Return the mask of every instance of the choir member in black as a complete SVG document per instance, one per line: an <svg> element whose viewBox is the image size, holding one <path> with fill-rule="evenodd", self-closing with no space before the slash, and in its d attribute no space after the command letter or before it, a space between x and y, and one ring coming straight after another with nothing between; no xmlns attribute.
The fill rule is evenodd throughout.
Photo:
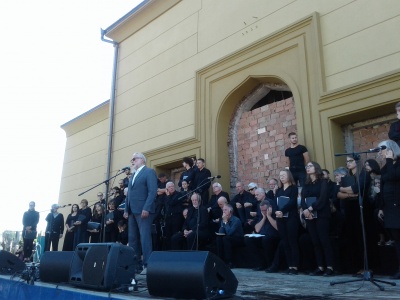
<svg viewBox="0 0 400 300"><path fill-rule="evenodd" d="M116 207L118 207L123 202L125 198L124 196L123 189L121 190L119 187L115 186L112 190L112 196L115 202Z"/></svg>
<svg viewBox="0 0 400 300"><path fill-rule="evenodd" d="M23 224L23 239L24 243L23 247L24 257L24 261L28 262L33 260L32 259L33 242L36 237L37 231L37 225L39 221L39 213L35 209L35 202L31 201L29 204L29 210L24 213L22 222Z"/></svg>
<svg viewBox="0 0 400 300"><path fill-rule="evenodd" d="M244 234L242 226L240 219L233 215L233 208L230 204L225 204L222 209L223 213L222 214L220 226L217 237L217 252L219 257L226 263L228 267L232 268L234 267L232 262L234 249L244 245Z"/></svg>
<svg viewBox="0 0 400 300"><path fill-rule="evenodd" d="M243 183L237 181L236 185L236 189L237 193L234 197L231 202L231 204L234 209L234 215L238 217L241 221L244 227L245 226L246 226L248 218L248 215L246 215L246 210L244 204L244 203L248 203L253 201L253 196L248 192L244 189L244 187ZM250 210L248 210L248 211L250 215Z"/></svg>
<svg viewBox="0 0 400 300"><path fill-rule="evenodd" d="M64 230L64 219L63 214L59 213L58 210L59 206L56 204L51 205L51 212L47 215L45 219L47 223L45 235L45 246L44 251L50 251L51 246L53 251L58 251L58 247L59 239L62 238Z"/></svg>
<svg viewBox="0 0 400 300"><path fill-rule="evenodd" d="M248 184L248 192L250 193L251 197L249 197L248 201L243 204L244 209L246 218L246 222L244 226L245 233L249 233L253 232L254 228L254 219L256 216L256 212L258 208L258 202L255 196L255 191L258 187L256 183L252 182Z"/></svg>
<svg viewBox="0 0 400 300"><path fill-rule="evenodd" d="M286 260L289 267L288 274L298 275L299 257L298 232L299 232L299 221L297 205L298 188L290 171L288 170L281 170L279 176L279 187L276 193L278 207L276 212L275 212L278 230L285 252ZM282 205L279 202L279 197L285 197L289 200L286 204Z"/></svg>
<svg viewBox="0 0 400 300"><path fill-rule="evenodd" d="M64 239L64 241L62 251L73 251L74 249L74 234L75 226L73 225L77 220L79 211L79 207L77 204L73 204L71 208L71 212L67 217L65 224L66 232Z"/></svg>
<svg viewBox="0 0 400 300"><path fill-rule="evenodd" d="M182 181L185 180L189 185L189 190L192 190L193 188L193 182L194 176L193 161L192 159L188 157L184 157L182 161L183 166L185 169L185 171L183 171L180 177L178 184L179 187L182 187Z"/></svg>
<svg viewBox="0 0 400 300"><path fill-rule="evenodd" d="M108 210L106 211L105 224L105 242L115 242L117 241L118 233L119 233L118 226L118 222L123 218L123 214L121 210L116 209L115 202L112 198L108 203Z"/></svg>
<svg viewBox="0 0 400 300"><path fill-rule="evenodd" d="M306 226L314 247L314 251L318 268L309 275L316 276L324 275L324 267L326 262L326 268L325 275L330 276L334 274L333 269L333 253L329 235L330 231L330 222L331 214L329 197L328 182L323 177L322 171L319 164L311 161L306 166L307 177L306 182L302 189L301 196L301 205L303 209L303 214L306 220ZM315 197L316 201L312 204L307 203L310 197ZM316 218L313 217L317 214Z"/></svg>
<svg viewBox="0 0 400 300"><path fill-rule="evenodd" d="M335 182L331 180L330 176L330 172L326 169L322 169L323 174L323 178L328 181L329 198L331 201L331 202L336 198L335 187L336 183Z"/></svg>
<svg viewBox="0 0 400 300"><path fill-rule="evenodd" d="M97 195L97 202L95 203L99 203L103 205L103 206L105 205L105 201L104 194L102 192L98 192Z"/></svg>
<svg viewBox="0 0 400 300"><path fill-rule="evenodd" d="M187 216L185 220L181 231L173 235L171 239L171 248L174 250L180 250L185 248L188 250L197 250L199 245L197 244L204 244L207 240L209 236L208 231L208 214L207 210L201 203L201 196L195 192L191 197L192 205L188 210ZM183 247L185 243L186 247Z"/></svg>
<svg viewBox="0 0 400 300"><path fill-rule="evenodd" d="M182 180L181 195L183 197L182 200L182 204L184 207L188 207L191 206L191 202L190 198L191 196L191 192L189 188L189 184L186 180Z"/></svg>
<svg viewBox="0 0 400 300"><path fill-rule="evenodd" d="M400 102L395 105L395 106L397 117L398 120L390 125L390 128L388 134L389 139L393 140L394 141L400 146Z"/></svg>
<svg viewBox="0 0 400 300"><path fill-rule="evenodd" d="M305 166L310 160L307 148L304 146L298 143L297 133L292 132L288 135L290 142L290 147L285 150L285 155L287 158L287 163L297 185L298 182L300 186L303 186L306 178Z"/></svg>
<svg viewBox="0 0 400 300"><path fill-rule="evenodd" d="M261 261L261 265L253 270L260 271L269 268L272 262L279 243L279 235L275 218L276 204L276 200L271 199L272 203L265 199L265 191L261 188L257 188L255 194L259 205L257 213L257 218L255 219L254 232L264 236L254 237L245 236L245 244L251 254L252 253L259 257L259 261Z"/></svg>
<svg viewBox="0 0 400 300"><path fill-rule="evenodd" d="M192 183L194 183L190 185L193 186L192 190L196 190L196 193L200 193L202 201L202 205L207 206L209 198L209 189L211 184L211 180L209 179L211 176L211 171L206 168L205 167L205 160L202 158L198 158L196 163L197 167L197 169L194 173L194 178Z"/></svg>
<svg viewBox="0 0 400 300"><path fill-rule="evenodd" d="M217 207L212 209L209 213L211 221L210 222L210 226L209 226L211 238L215 236L215 232L218 232L220 225L223 212L222 210L224 206L229 203L228 202L227 200L224 196L220 196L217 201Z"/></svg>
<svg viewBox="0 0 400 300"><path fill-rule="evenodd" d="M268 190L266 194L266 199L275 199L276 197L276 192L278 188L278 183L277 179L273 178L269 180L268 181Z"/></svg>
<svg viewBox="0 0 400 300"><path fill-rule="evenodd" d="M157 240L154 240L154 250L160 251L164 249L165 231L165 212L166 192L167 176L163 173L159 173L157 183L157 195L155 201L155 207L156 205L155 217L152 223L155 225L157 237Z"/></svg>
<svg viewBox="0 0 400 300"><path fill-rule="evenodd" d="M89 207L88 206L88 202L86 199L82 199L80 203L81 204L81 208L79 212L77 221L73 224L75 226L74 235L74 250L78 244L81 243L88 243L89 241L89 233L87 230L87 224L91 218L92 216L91 208Z"/></svg>
<svg viewBox="0 0 400 300"><path fill-rule="evenodd" d="M92 216L91 218L91 222L99 223L100 225L100 229L92 229L88 230L90 233L90 242L93 243L100 243L102 240L102 234L104 226L104 210L103 206L99 203L96 203L94 207Z"/></svg>
<svg viewBox="0 0 400 300"><path fill-rule="evenodd" d="M388 238L388 233L384 227L384 223L382 219L378 216L378 213L382 205L382 201L383 201L381 194L381 177L380 175L376 177L375 176L373 183L374 183L370 191L369 195L370 199L373 199L374 207L374 221L378 235L379 235L379 239L377 243L378 246L385 246L386 240L387 236Z"/></svg>
<svg viewBox="0 0 400 300"><path fill-rule="evenodd" d="M128 243L128 238L127 225L126 220L123 219L118 222L118 229L119 231L117 239L117 243L124 244L122 245L127 245Z"/></svg>
<svg viewBox="0 0 400 300"><path fill-rule="evenodd" d="M183 199L181 194L175 190L174 182L168 182L166 185L166 190L165 213L165 249L170 251L171 247L171 239L174 234L180 231L182 227L183 223L183 218L182 213L183 209L182 202Z"/></svg>
<svg viewBox="0 0 400 300"><path fill-rule="evenodd" d="M212 184L213 194L210 198L210 200L207 205L207 209L211 212L214 208L218 209L218 205L217 200L221 197L225 197L229 204L229 195L228 193L223 191L222 188L221 184L217 182L216 182Z"/></svg>
<svg viewBox="0 0 400 300"><path fill-rule="evenodd" d="M381 155L386 158L386 163L381 170L381 191L383 199L378 215L384 222L384 226L390 233L394 240L394 244L396 251L398 264L399 264L397 273L392 276L392 279L400 279L400 147L394 141L389 140L379 143L379 147L386 146L386 149L381 150Z"/></svg>
<svg viewBox="0 0 400 300"><path fill-rule="evenodd" d="M340 204L341 210L344 215L344 232L345 246L347 255L344 259L349 272L356 272L360 270L358 273L363 272L363 246L361 222L359 201L358 181L360 181L360 186L362 190L364 190L365 176L361 176L357 179L357 161L351 156L346 156L346 163L349 174L341 179L341 186L337 194L337 198L340 199Z"/></svg>
<svg viewBox="0 0 400 300"><path fill-rule="evenodd" d="M126 177L123 180L124 184L124 188L128 187L130 177L132 174L131 175L131 170L129 166L125 168L125 173Z"/></svg>

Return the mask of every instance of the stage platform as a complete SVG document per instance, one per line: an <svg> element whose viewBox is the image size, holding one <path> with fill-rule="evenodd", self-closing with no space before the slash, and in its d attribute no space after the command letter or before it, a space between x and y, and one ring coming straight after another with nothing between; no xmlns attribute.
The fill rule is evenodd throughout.
<svg viewBox="0 0 400 300"><path fill-rule="evenodd" d="M270 274L260 271L254 271L247 269L234 269L232 270L239 282L239 285L235 296L229 299L372 299L400 299L400 280L394 281L384 276L378 276L375 278L397 283L396 286L382 284L385 290L381 291L374 285L368 281L364 281L342 284L331 286L330 282L334 281L351 280L355 278L350 275L344 275L329 277L315 277L302 274L296 275ZM148 292L146 282L146 276L141 275L137 275L138 291L122 293L98 291L77 288L67 284L59 284L59 285L35 281L33 285L28 284L20 278L0 275L0 299L25 299L34 300L41 299L64 300L101 300L106 298L111 299L166 299L151 296Z"/></svg>

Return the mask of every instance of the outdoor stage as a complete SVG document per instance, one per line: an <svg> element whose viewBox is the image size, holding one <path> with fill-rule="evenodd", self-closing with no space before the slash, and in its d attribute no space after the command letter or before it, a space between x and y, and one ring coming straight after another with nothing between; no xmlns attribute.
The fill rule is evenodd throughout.
<svg viewBox="0 0 400 300"><path fill-rule="evenodd" d="M269 274L259 271L259 272L246 269L234 269L232 270L239 282L239 285L235 296L229 299L343 299L400 299L400 280L394 281L384 276L377 276L376 278L398 283L396 286L386 285L382 285L386 290L381 291L375 286L368 281L360 282L356 282L330 286L331 281L351 280L355 278L350 275L345 275L330 277L314 277L307 275L297 275ZM75 299L84 300L99 300L107 298L112 299L166 299L151 296L148 292L146 282L146 276L141 275L137 275L138 291L134 292L120 293L88 290L88 289L77 288L67 284L61 284L59 285L35 281L33 285L28 284L20 278L0 275L0 299L25 299L34 300L38 299L69 300Z"/></svg>

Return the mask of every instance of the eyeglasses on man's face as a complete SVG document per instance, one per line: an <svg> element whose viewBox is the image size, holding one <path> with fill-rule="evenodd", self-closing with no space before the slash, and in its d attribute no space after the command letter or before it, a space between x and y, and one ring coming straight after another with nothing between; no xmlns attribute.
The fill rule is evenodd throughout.
<svg viewBox="0 0 400 300"><path fill-rule="evenodd" d="M133 162L137 159L142 159L139 157L133 157L131 160L131 162Z"/></svg>

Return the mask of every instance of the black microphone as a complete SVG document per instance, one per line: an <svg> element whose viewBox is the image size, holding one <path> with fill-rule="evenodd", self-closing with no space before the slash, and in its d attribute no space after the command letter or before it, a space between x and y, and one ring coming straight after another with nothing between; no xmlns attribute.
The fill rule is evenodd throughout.
<svg viewBox="0 0 400 300"><path fill-rule="evenodd" d="M128 166L123 168L119 171L124 171L128 169L130 169L130 167Z"/></svg>
<svg viewBox="0 0 400 300"><path fill-rule="evenodd" d="M208 177L209 180L212 180L216 178L221 178L221 175L217 175L217 176Z"/></svg>
<svg viewBox="0 0 400 300"><path fill-rule="evenodd" d="M383 145L384 146L382 146L375 148L370 149L367 151L373 153L378 152L387 148L387 147Z"/></svg>

